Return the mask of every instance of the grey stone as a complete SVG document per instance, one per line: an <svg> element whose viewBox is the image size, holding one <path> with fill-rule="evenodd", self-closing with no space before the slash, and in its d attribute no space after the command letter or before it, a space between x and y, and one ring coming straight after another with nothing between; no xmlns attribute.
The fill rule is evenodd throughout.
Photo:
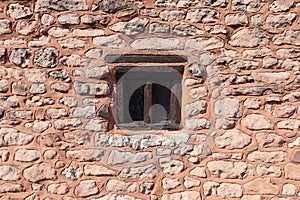
<svg viewBox="0 0 300 200"><path fill-rule="evenodd" d="M300 31L298 30L286 30L281 34L275 35L273 38L273 43L277 45L282 45L286 44L291 45L295 45L300 46Z"/></svg>
<svg viewBox="0 0 300 200"><path fill-rule="evenodd" d="M247 177L248 173L248 167L247 163L243 162L237 162L219 161L211 161L207 163L207 167L211 174L219 178L224 179L243 179Z"/></svg>
<svg viewBox="0 0 300 200"><path fill-rule="evenodd" d="M276 51L276 55L278 55L280 57L285 59L290 58L296 58L300 56L300 50L295 48L291 48L287 49L279 49Z"/></svg>
<svg viewBox="0 0 300 200"><path fill-rule="evenodd" d="M290 116L294 114L296 108L293 106L285 105L287 106L283 106L275 107L275 109L273 111L273 115L277 117L284 118L290 117Z"/></svg>
<svg viewBox="0 0 300 200"><path fill-rule="evenodd" d="M225 23L230 26L244 26L248 24L248 19L246 14L244 13L239 13L235 14L227 14L225 17Z"/></svg>
<svg viewBox="0 0 300 200"><path fill-rule="evenodd" d="M46 98L38 96L34 96L29 99L27 99L25 104L27 105L25 106L36 107L48 105L52 105L56 102L54 100L50 98Z"/></svg>
<svg viewBox="0 0 300 200"><path fill-rule="evenodd" d="M47 79L47 75L46 72L40 69L32 68L28 69L25 69L24 72L25 78L30 82L40 84L45 83Z"/></svg>
<svg viewBox="0 0 300 200"><path fill-rule="evenodd" d="M242 186L238 184L226 183L221 183L219 187L217 188L217 192L218 196L219 196L223 198L239 198L241 197L243 192L242 190Z"/></svg>
<svg viewBox="0 0 300 200"><path fill-rule="evenodd" d="M233 46L236 47L254 47L267 45L269 43L269 39L267 35L261 30L257 28L251 29L246 28L244 29L239 30L232 35L228 43Z"/></svg>
<svg viewBox="0 0 300 200"><path fill-rule="evenodd" d="M236 129L226 131L223 135L215 137L215 142L217 147L227 149L241 149L245 147L251 143L251 137L243 132Z"/></svg>
<svg viewBox="0 0 300 200"><path fill-rule="evenodd" d="M265 94L279 94L283 93L282 89L278 87L274 86L265 87L261 86L254 86L249 88L250 87L242 88L243 87L237 88L228 88L223 90L222 93L223 93L227 96L231 95L236 96L244 95L251 96L261 96Z"/></svg>
<svg viewBox="0 0 300 200"><path fill-rule="evenodd" d="M8 81L6 80L0 80L0 93L6 93L9 89Z"/></svg>
<svg viewBox="0 0 300 200"><path fill-rule="evenodd" d="M215 25L213 26L205 26L205 30L210 33L213 34L227 34L227 31L226 26L222 25Z"/></svg>
<svg viewBox="0 0 300 200"><path fill-rule="evenodd" d="M199 35L203 35L204 32L196 27L192 25L185 22L182 22L178 24L173 28L173 32L177 35L182 36L190 36Z"/></svg>
<svg viewBox="0 0 300 200"><path fill-rule="evenodd" d="M108 66L100 66L98 67L88 68L84 70L84 72L86 76L87 77L93 79L100 79L105 77L109 74L109 70Z"/></svg>
<svg viewBox="0 0 300 200"><path fill-rule="evenodd" d="M66 96L59 100L59 104L60 103L67 106L71 108L77 106L78 102L78 100L76 98L72 97L68 97Z"/></svg>
<svg viewBox="0 0 300 200"><path fill-rule="evenodd" d="M99 84L93 83L87 83L77 82L77 80L74 84L75 90L76 93L80 95L86 95L90 96L99 95L108 95L110 93L110 89L107 83L97 83Z"/></svg>
<svg viewBox="0 0 300 200"><path fill-rule="evenodd" d="M173 21L179 21L185 18L185 13L184 11L176 10L162 10L164 11L160 12L159 17L164 21L172 22Z"/></svg>
<svg viewBox="0 0 300 200"><path fill-rule="evenodd" d="M179 155L182 156L187 154L192 151L194 146L190 144L180 144L179 146L175 148L174 153L175 155Z"/></svg>
<svg viewBox="0 0 300 200"><path fill-rule="evenodd" d="M278 122L277 124L277 128L281 129L294 130L299 130L300 128L300 120L296 119L286 119L288 120L283 120Z"/></svg>
<svg viewBox="0 0 300 200"><path fill-rule="evenodd" d="M197 130L208 129L210 127L210 123L207 119L203 118L199 118L201 119L190 119L186 120L186 128L190 130Z"/></svg>
<svg viewBox="0 0 300 200"><path fill-rule="evenodd" d="M256 27L258 27L263 26L264 20L262 15L260 14L258 14L251 17L251 23Z"/></svg>
<svg viewBox="0 0 300 200"><path fill-rule="evenodd" d="M60 60L60 62L64 65L65 65L69 67L87 67L90 61L89 60L89 59L82 58L80 55L77 54L73 54L69 56L63 56Z"/></svg>
<svg viewBox="0 0 300 200"><path fill-rule="evenodd" d="M196 115L205 113L207 108L207 102L203 100L198 100L200 101L196 101L186 105L185 108L186 115L189 117L196 116Z"/></svg>
<svg viewBox="0 0 300 200"><path fill-rule="evenodd" d="M189 189L191 188L200 186L201 182L199 180L186 176L184 178L184 184L185 188Z"/></svg>
<svg viewBox="0 0 300 200"><path fill-rule="evenodd" d="M211 37L209 38L202 38L190 39L186 41L185 46L185 50L190 51L196 50L201 51L211 50L220 48L224 46L224 42L221 38L215 37Z"/></svg>
<svg viewBox="0 0 300 200"><path fill-rule="evenodd" d="M177 3L177 7L182 8L188 8L196 5L200 3L199 2L198 0L179 0Z"/></svg>
<svg viewBox="0 0 300 200"><path fill-rule="evenodd" d="M226 130L234 128L235 124L235 121L231 120L221 119L217 119L215 124L216 128Z"/></svg>
<svg viewBox="0 0 300 200"><path fill-rule="evenodd" d="M6 117L10 118L11 119L17 119L17 118L21 119L28 120L32 119L32 115L33 115L32 111L28 110L18 110L16 111L10 111L6 113Z"/></svg>
<svg viewBox="0 0 300 200"><path fill-rule="evenodd" d="M166 194L162 195L162 196L161 200L168 200L172 199L181 200L201 200L201 197L200 192L194 191L182 191L184 192L179 192L168 194Z"/></svg>
<svg viewBox="0 0 300 200"><path fill-rule="evenodd" d="M24 186L23 186L19 184L8 183L4 183L0 185L0 193L11 193L24 192L25 190Z"/></svg>
<svg viewBox="0 0 300 200"><path fill-rule="evenodd" d="M266 19L266 24L271 26L275 28L281 28L289 26L293 25L292 24L295 20L297 16L297 14L295 13L287 13L283 14L275 14L277 15L270 14Z"/></svg>
<svg viewBox="0 0 300 200"><path fill-rule="evenodd" d="M285 152L279 151L267 152L255 151L249 154L248 155L248 160L249 160L253 162L259 162L272 163L276 163L285 161L287 157L287 153Z"/></svg>
<svg viewBox="0 0 300 200"><path fill-rule="evenodd" d="M112 179L108 181L106 185L106 190L110 192L128 192L132 193L137 191L137 183L133 182L125 182L117 180Z"/></svg>
<svg viewBox="0 0 300 200"><path fill-rule="evenodd" d="M127 44L126 41L121 38L120 37L117 33L116 35L114 35L98 37L93 38L93 44L98 47L104 46L107 47L114 49L117 49L126 47Z"/></svg>
<svg viewBox="0 0 300 200"><path fill-rule="evenodd" d="M85 127L86 130L93 131L98 131L96 132L100 131L102 132L107 131L108 127L108 123L106 121L102 120L94 119L90 119L92 120L89 120Z"/></svg>
<svg viewBox="0 0 300 200"><path fill-rule="evenodd" d="M213 23L220 19L220 14L216 11L212 9L206 8L200 8L198 9L191 9L187 12L186 19L192 21L190 22L199 23Z"/></svg>
<svg viewBox="0 0 300 200"><path fill-rule="evenodd" d="M30 143L33 139L33 136L26 134L20 132L15 129L11 128L0 128L0 145L1 147L15 145L21 146L22 145L26 145Z"/></svg>
<svg viewBox="0 0 300 200"><path fill-rule="evenodd" d="M51 0L37 0L35 4L35 12L46 11L77 11L88 10L88 5L85 0L59 0L54 2Z"/></svg>
<svg viewBox="0 0 300 200"><path fill-rule="evenodd" d="M238 10L242 11L255 12L261 11L260 10L264 5L265 4L264 1L260 0L255 1L239 0L233 0L232 3L231 7L233 11L238 11Z"/></svg>
<svg viewBox="0 0 300 200"><path fill-rule="evenodd" d="M101 57L103 53L103 50L98 48L94 48L96 49L92 49L88 51L85 53L86 57L90 58L91 59L97 59Z"/></svg>
<svg viewBox="0 0 300 200"><path fill-rule="evenodd" d="M64 85L60 83L55 83L51 85L51 89L57 92L67 93L69 91L69 87Z"/></svg>
<svg viewBox="0 0 300 200"><path fill-rule="evenodd" d="M27 85L24 83L20 81L16 82L13 82L12 85L12 94L23 96L26 96L27 92Z"/></svg>
<svg viewBox="0 0 300 200"><path fill-rule="evenodd" d="M139 191L144 194L149 194L147 195L151 194L152 191L154 187L154 183L150 182L144 182L140 184L140 189Z"/></svg>
<svg viewBox="0 0 300 200"><path fill-rule="evenodd" d="M21 178L20 173L20 172L15 166L7 165L1 165L0 168L0 179L4 181L15 181L20 179Z"/></svg>
<svg viewBox="0 0 300 200"><path fill-rule="evenodd" d="M70 30L65 28L55 27L53 27L48 30L48 35L53 37L58 38L66 36L70 33Z"/></svg>
<svg viewBox="0 0 300 200"><path fill-rule="evenodd" d="M47 191L50 193L54 194L63 195L69 192L69 187L67 183L54 183L49 185L48 186Z"/></svg>
<svg viewBox="0 0 300 200"><path fill-rule="evenodd" d="M127 35L136 35L144 32L145 28L149 21L149 20L145 18L141 18L137 17L129 21L125 22L118 22L114 24L109 28L114 31L123 33Z"/></svg>
<svg viewBox="0 0 300 200"><path fill-rule="evenodd" d="M102 166L94 165L85 165L84 168L84 174L88 176L112 176L117 174L117 172L113 170Z"/></svg>
<svg viewBox="0 0 300 200"><path fill-rule="evenodd" d="M63 40L59 40L58 42L61 46L62 48L73 49L78 49L82 48L86 49L88 46L88 42L86 40L82 40L75 38L70 38Z"/></svg>
<svg viewBox="0 0 300 200"><path fill-rule="evenodd" d="M6 19L0 19L0 35L2 35L6 34L11 33L11 21Z"/></svg>
<svg viewBox="0 0 300 200"><path fill-rule="evenodd" d="M103 10L105 12L111 13L115 13L121 10L131 7L132 4L133 3L126 0L102 0L99 4L101 10Z"/></svg>
<svg viewBox="0 0 300 200"><path fill-rule="evenodd" d="M132 178L136 179L141 178L141 179L146 178L154 179L156 176L157 172L157 168L153 164L149 164L144 166L136 167L123 168L120 173L119 176L125 178Z"/></svg>
<svg viewBox="0 0 300 200"><path fill-rule="evenodd" d="M104 30L100 29L75 29L72 31L72 35L75 37L95 37L104 35Z"/></svg>
<svg viewBox="0 0 300 200"><path fill-rule="evenodd" d="M35 83L37 84L32 84L30 87L29 92L32 94L43 94L47 92L47 90L45 84L39 83Z"/></svg>
<svg viewBox="0 0 300 200"><path fill-rule="evenodd" d="M71 128L75 128L81 125L82 125L82 121L79 119L74 118L72 119L60 119L55 121L54 124L55 128L59 130L67 130Z"/></svg>
<svg viewBox="0 0 300 200"><path fill-rule="evenodd" d="M62 70L58 70L49 72L49 76L56 80L65 82L69 83L71 80L71 79L69 75L68 71L67 71L63 69Z"/></svg>
<svg viewBox="0 0 300 200"><path fill-rule="evenodd" d="M170 31L170 27L169 25L165 23L154 22L150 24L149 32L152 33L169 33Z"/></svg>
<svg viewBox="0 0 300 200"><path fill-rule="evenodd" d="M36 164L29 167L24 170L23 174L26 180L32 182L37 182L45 180L53 180L57 179L56 170L52 168L49 164L43 163L39 164Z"/></svg>
<svg viewBox="0 0 300 200"><path fill-rule="evenodd" d="M18 3L14 3L16 4L9 4L7 11L7 15L14 19L19 19L27 17L32 15L32 13L30 9L30 8Z"/></svg>
<svg viewBox="0 0 300 200"><path fill-rule="evenodd" d="M174 50L179 49L179 46L180 42L178 39L174 38L165 38L151 37L153 38L138 39L131 43L131 45L132 49L139 50Z"/></svg>
<svg viewBox="0 0 300 200"><path fill-rule="evenodd" d="M291 196L296 194L297 189L296 185L292 184L287 184L289 183L283 185L282 193L283 195L287 195Z"/></svg>
<svg viewBox="0 0 300 200"><path fill-rule="evenodd" d="M53 68L57 66L58 62L59 51L54 47L47 47L49 48L42 49L35 52L34 60L34 64L40 67L47 68Z"/></svg>
<svg viewBox="0 0 300 200"><path fill-rule="evenodd" d="M249 115L242 119L241 124L242 126L247 128L251 130L267 130L274 129L274 126L269 119L268 120L265 116L258 114L249 114Z"/></svg>
<svg viewBox="0 0 300 200"><path fill-rule="evenodd" d="M41 18L41 24L47 26L48 26L52 25L55 21L55 19L52 15L48 14L43 14Z"/></svg>
<svg viewBox="0 0 300 200"><path fill-rule="evenodd" d="M291 161L294 162L299 163L300 161L300 151L298 150L294 150L293 154L291 158Z"/></svg>
<svg viewBox="0 0 300 200"><path fill-rule="evenodd" d="M179 178L163 178L162 182L162 186L164 190L171 190L176 188L181 185L180 184Z"/></svg>
<svg viewBox="0 0 300 200"><path fill-rule="evenodd" d="M276 177L280 177L282 173L281 172L281 168L276 166L271 166L269 167L259 164L256 169L258 175L261 176L268 175L266 176Z"/></svg>
<svg viewBox="0 0 300 200"><path fill-rule="evenodd" d="M4 64L6 62L7 52L6 48L0 48L0 64Z"/></svg>
<svg viewBox="0 0 300 200"><path fill-rule="evenodd" d="M276 0L272 2L269 6L269 10L272 12L278 12L287 11L293 6L294 2L293 0Z"/></svg>
<svg viewBox="0 0 300 200"><path fill-rule="evenodd" d="M164 7L169 8L176 7L176 3L172 0L156 0L154 4L155 6L160 7Z"/></svg>
<svg viewBox="0 0 300 200"><path fill-rule="evenodd" d="M18 22L17 21L16 30L17 32L22 35L26 35L26 36L34 32L37 28L37 23L38 25L37 21L32 21L22 20Z"/></svg>
<svg viewBox="0 0 300 200"><path fill-rule="evenodd" d="M105 153L105 151L104 150L96 149L84 149L80 150L71 150L66 152L66 158L73 160L75 160L79 162L87 162L100 161L103 157Z"/></svg>
<svg viewBox="0 0 300 200"><path fill-rule="evenodd" d="M214 113L217 115L225 117L241 117L242 115L242 106L239 100L231 98L222 98L224 99L217 100L214 105Z"/></svg>
<svg viewBox="0 0 300 200"><path fill-rule="evenodd" d="M225 8L228 4L229 3L228 0L215 0L217 1L211 0L205 0L204 3L205 6L207 6L220 7Z"/></svg>
<svg viewBox="0 0 300 200"><path fill-rule="evenodd" d="M23 126L26 126L24 127L34 132L41 133L45 131L49 128L51 127L51 122L49 121L45 121L35 120L35 121L28 123L27 123Z"/></svg>
<svg viewBox="0 0 300 200"><path fill-rule="evenodd" d="M73 112L73 114L75 117L84 118L94 118L96 114L95 107L96 106L88 106L84 107L76 107Z"/></svg>
<svg viewBox="0 0 300 200"><path fill-rule="evenodd" d="M170 158L160 158L159 160L159 164L163 169L163 173L166 174L171 175L178 174L182 172L184 168L184 163L182 161Z"/></svg>
<svg viewBox="0 0 300 200"><path fill-rule="evenodd" d="M252 194L269 195L277 195L279 192L279 187L271 182L270 178L258 178L244 184L245 192L248 194Z"/></svg>
<svg viewBox="0 0 300 200"><path fill-rule="evenodd" d="M82 175L83 173L81 168L77 166L72 162L69 167L65 168L62 172L62 175L66 176L65 177L74 181L74 180L78 180Z"/></svg>
<svg viewBox="0 0 300 200"><path fill-rule="evenodd" d="M285 143L286 142L283 137L280 136L273 133L257 133L256 136L257 141L260 146L260 147L265 148L271 148L282 147Z"/></svg>
<svg viewBox="0 0 300 200"><path fill-rule="evenodd" d="M271 56L272 54L271 50L267 48L257 48L259 49L251 50L247 50L243 51L243 57L250 58L262 58L267 56Z"/></svg>
<svg viewBox="0 0 300 200"><path fill-rule="evenodd" d="M285 178L287 179L299 181L300 179L300 170L299 165L291 164L292 163L287 163L284 168L285 174Z"/></svg>
<svg viewBox="0 0 300 200"><path fill-rule="evenodd" d="M125 152L114 150L112 150L108 158L107 163L109 165L114 165L127 164L131 164L144 162L148 160L152 159L153 156L152 153L148 152L137 153Z"/></svg>
<svg viewBox="0 0 300 200"><path fill-rule="evenodd" d="M75 195L81 197L86 197L97 194L98 192L99 194L99 188L97 186L96 182L93 180L84 180L80 182L79 185L76 186L75 191Z"/></svg>
<svg viewBox="0 0 300 200"><path fill-rule="evenodd" d="M23 67L28 67L28 66L30 63L31 52L30 49L22 48L18 48L20 49L13 49L11 54L9 58L10 62L18 66Z"/></svg>
<svg viewBox="0 0 300 200"><path fill-rule="evenodd" d="M148 8L144 8L146 9L142 9L140 10L141 14L142 15L152 17L158 17L158 12L154 9Z"/></svg>
<svg viewBox="0 0 300 200"><path fill-rule="evenodd" d="M14 160L22 162L30 162L38 160L40 157L40 155L39 151L31 149L20 149L16 151L15 155Z"/></svg>
<svg viewBox="0 0 300 200"><path fill-rule="evenodd" d="M111 21L111 17L108 15L98 14L100 15L90 15L86 14L81 17L81 22L84 24L94 25L99 24L105 26Z"/></svg>

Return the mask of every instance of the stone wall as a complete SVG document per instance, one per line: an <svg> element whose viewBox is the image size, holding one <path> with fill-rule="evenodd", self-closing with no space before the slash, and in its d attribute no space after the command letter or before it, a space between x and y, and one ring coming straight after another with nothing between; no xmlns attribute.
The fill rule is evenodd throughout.
<svg viewBox="0 0 300 200"><path fill-rule="evenodd" d="M138 1L112 0L14 0L1 0L0 5L0 179L0 199L53 200L97 199L102 200L165 200L236 199L249 200L272 199L299 199L300 193L300 139L299 135L300 123L300 76L299 72L300 40L299 22L300 0L277 0L273 1L255 0L152 0ZM182 121L183 129L179 131L129 131L117 129L113 114L116 110L114 99L116 92L114 72L115 64L106 63L105 57L112 54L178 55L187 57L183 78Z"/></svg>

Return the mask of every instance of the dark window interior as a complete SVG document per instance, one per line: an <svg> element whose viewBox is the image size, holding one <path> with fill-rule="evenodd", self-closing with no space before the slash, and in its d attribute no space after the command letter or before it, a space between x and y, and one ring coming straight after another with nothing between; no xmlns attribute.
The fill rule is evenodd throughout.
<svg viewBox="0 0 300 200"><path fill-rule="evenodd" d="M140 129L149 130L157 129L164 130L177 130L181 128L181 85L183 69L183 66L177 67L131 67L126 66L126 67L116 67L117 95L117 125L119 129L142 130ZM128 71L134 68L138 70L132 71Z"/></svg>

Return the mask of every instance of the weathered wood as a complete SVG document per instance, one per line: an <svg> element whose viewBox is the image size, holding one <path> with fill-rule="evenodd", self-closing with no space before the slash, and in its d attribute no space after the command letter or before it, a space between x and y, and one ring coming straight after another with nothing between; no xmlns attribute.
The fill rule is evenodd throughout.
<svg viewBox="0 0 300 200"><path fill-rule="evenodd" d="M106 63L180 63L187 62L187 57L183 55L155 55L135 54L131 54L123 55L114 54L110 55L107 55L105 58Z"/></svg>
<svg viewBox="0 0 300 200"><path fill-rule="evenodd" d="M181 89L181 84L177 83L172 87L170 97L170 119L172 123L179 124L181 121L181 104L180 106L182 92Z"/></svg>
<svg viewBox="0 0 300 200"><path fill-rule="evenodd" d="M147 124L151 123L152 113L151 114L150 109L153 104L153 95L152 97L153 91L153 85L151 84L146 84L144 88L144 120L146 124Z"/></svg>

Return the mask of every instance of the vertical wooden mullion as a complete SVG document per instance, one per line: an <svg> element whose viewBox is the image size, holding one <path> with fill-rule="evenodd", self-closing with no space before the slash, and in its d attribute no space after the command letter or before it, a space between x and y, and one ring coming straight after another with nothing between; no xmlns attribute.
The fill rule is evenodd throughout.
<svg viewBox="0 0 300 200"><path fill-rule="evenodd" d="M180 124L181 120L181 107L179 101L180 103L181 99L178 99L177 96L180 98L181 98L181 85L178 83L172 87L170 95L170 121L173 123Z"/></svg>
<svg viewBox="0 0 300 200"><path fill-rule="evenodd" d="M118 123L123 123L125 122L124 105L124 91L125 93L124 89L123 82L121 79L117 84L117 103Z"/></svg>
<svg viewBox="0 0 300 200"><path fill-rule="evenodd" d="M147 124L151 123L152 113L151 114L150 109L153 104L153 86L150 82L150 84L146 84L144 88L144 122Z"/></svg>

